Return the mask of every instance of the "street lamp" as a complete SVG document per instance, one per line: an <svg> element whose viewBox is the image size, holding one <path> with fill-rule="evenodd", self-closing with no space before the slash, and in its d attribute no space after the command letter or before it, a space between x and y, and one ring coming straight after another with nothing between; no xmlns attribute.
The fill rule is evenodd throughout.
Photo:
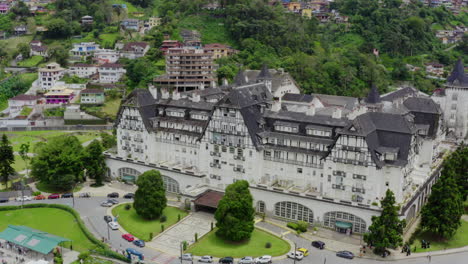
<svg viewBox="0 0 468 264"><path fill-rule="evenodd" d="M183 257L183 244L182 246L183 242L180 242L180 263L182 264L183 262L182 255Z"/></svg>
<svg viewBox="0 0 468 264"><path fill-rule="evenodd" d="M298 243L294 242L294 247L295 245L294 252L294 256L293 254L294 258L293 257L294 262L292 263L296 264L296 256L297 258L296 254L297 248L297 244Z"/></svg>
<svg viewBox="0 0 468 264"><path fill-rule="evenodd" d="M107 224L108 237L108 241L110 241L110 228L108 222Z"/></svg>

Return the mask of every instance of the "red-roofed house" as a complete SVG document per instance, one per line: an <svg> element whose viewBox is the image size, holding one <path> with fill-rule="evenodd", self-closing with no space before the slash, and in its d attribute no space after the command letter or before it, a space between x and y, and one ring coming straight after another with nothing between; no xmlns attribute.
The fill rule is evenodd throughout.
<svg viewBox="0 0 468 264"><path fill-rule="evenodd" d="M33 107L39 103L40 103L40 99L43 97L33 95L29 95L21 94L9 99L8 104L10 112L10 117L16 116L22 109L25 106L32 108Z"/></svg>
<svg viewBox="0 0 468 264"><path fill-rule="evenodd" d="M99 82L102 83L115 83L119 81L123 76L126 72L126 71L123 66L124 65L112 63L105 63L107 64L100 65L98 69L99 77Z"/></svg>
<svg viewBox="0 0 468 264"><path fill-rule="evenodd" d="M126 43L120 51L121 57L123 58L134 59L142 57L147 53L150 48L150 46L145 42L128 42L130 43Z"/></svg>
<svg viewBox="0 0 468 264"><path fill-rule="evenodd" d="M30 42L30 56L40 56L47 57L48 55L48 47L44 45L43 44L41 41L37 40L34 40Z"/></svg>

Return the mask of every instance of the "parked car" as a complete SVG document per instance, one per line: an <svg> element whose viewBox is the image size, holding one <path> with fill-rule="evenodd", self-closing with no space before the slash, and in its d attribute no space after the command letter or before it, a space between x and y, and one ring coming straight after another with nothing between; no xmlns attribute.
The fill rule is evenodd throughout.
<svg viewBox="0 0 468 264"><path fill-rule="evenodd" d="M213 262L213 258L212 256L204 255L206 256L202 256L198 261L199 262L207 263L211 263Z"/></svg>
<svg viewBox="0 0 468 264"><path fill-rule="evenodd" d="M135 193L128 193L124 195L123 198L128 199L133 199L135 195L133 194Z"/></svg>
<svg viewBox="0 0 468 264"><path fill-rule="evenodd" d="M0 203L5 203L9 202L9 199L7 198L0 198Z"/></svg>
<svg viewBox="0 0 468 264"><path fill-rule="evenodd" d="M79 194L79 198L90 198L91 197L90 193L86 192L85 193L81 193Z"/></svg>
<svg viewBox="0 0 468 264"><path fill-rule="evenodd" d="M112 207L113 205L113 203L109 203L108 201L104 201L99 204L103 207Z"/></svg>
<svg viewBox="0 0 468 264"><path fill-rule="evenodd" d="M354 258L354 254L352 252L348 251L340 251L336 253L336 256L349 259L353 259Z"/></svg>
<svg viewBox="0 0 468 264"><path fill-rule="evenodd" d="M14 200L19 201L31 201L32 199L32 197L28 196L22 196L18 197Z"/></svg>
<svg viewBox="0 0 468 264"><path fill-rule="evenodd" d="M134 239L133 244L139 247L143 247L145 246L145 242L142 240L135 240Z"/></svg>
<svg viewBox="0 0 468 264"><path fill-rule="evenodd" d="M231 257L224 257L220 259L219 262L219 263L224 264L234 264L234 259Z"/></svg>
<svg viewBox="0 0 468 264"><path fill-rule="evenodd" d="M119 198L119 194L116 192L112 192L114 193L110 193L106 196L109 198Z"/></svg>
<svg viewBox="0 0 468 264"><path fill-rule="evenodd" d="M183 260L193 261L191 260L193 260L193 257L191 253L187 253L183 254L180 258Z"/></svg>
<svg viewBox="0 0 468 264"><path fill-rule="evenodd" d="M287 255L287 257L293 259L301 260L305 257L304 256L300 251L291 251L293 252L289 252Z"/></svg>
<svg viewBox="0 0 468 264"><path fill-rule="evenodd" d="M268 255L264 255L264 256L259 257L255 259L255 263L258 264L268 264L272 263L272 257Z"/></svg>
<svg viewBox="0 0 468 264"><path fill-rule="evenodd" d="M34 197L34 200L43 200L47 198L45 196L41 194L42 195L38 195Z"/></svg>
<svg viewBox="0 0 468 264"><path fill-rule="evenodd" d="M239 260L239 264L254 264L254 258L249 256L245 256L247 257L244 257Z"/></svg>
<svg viewBox="0 0 468 264"><path fill-rule="evenodd" d="M108 215L106 215L105 214L104 219L106 223L112 222L112 217Z"/></svg>
<svg viewBox="0 0 468 264"><path fill-rule="evenodd" d="M120 225L116 222L110 221L112 222L108 222L108 227L109 225L110 229L114 230L118 230L119 226Z"/></svg>
<svg viewBox="0 0 468 264"><path fill-rule="evenodd" d="M48 199L59 199L60 197L60 195L58 194L50 194L48 197Z"/></svg>
<svg viewBox="0 0 468 264"><path fill-rule="evenodd" d="M325 243L321 241L313 241L312 244L313 247L323 250L321 249L324 249L325 245Z"/></svg>
<svg viewBox="0 0 468 264"><path fill-rule="evenodd" d="M131 242L135 240L135 237L133 235L129 234L124 234L123 233L122 238L128 241L129 242Z"/></svg>
<svg viewBox="0 0 468 264"><path fill-rule="evenodd" d="M303 255L305 257L309 255L309 250L305 248L298 248L297 251L301 252Z"/></svg>
<svg viewBox="0 0 468 264"><path fill-rule="evenodd" d="M64 193L66 194L62 194L61 198L72 198L73 197L73 193Z"/></svg>
<svg viewBox="0 0 468 264"><path fill-rule="evenodd" d="M108 203L117 204L119 203L119 201L115 199L108 199L107 201Z"/></svg>

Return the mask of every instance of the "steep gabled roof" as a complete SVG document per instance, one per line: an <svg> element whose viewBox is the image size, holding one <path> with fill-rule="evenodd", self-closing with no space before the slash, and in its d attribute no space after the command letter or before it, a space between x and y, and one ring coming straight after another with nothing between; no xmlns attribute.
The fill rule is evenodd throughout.
<svg viewBox="0 0 468 264"><path fill-rule="evenodd" d="M375 104L381 102L380 94L375 84L372 84L371 90L369 92L366 99L365 98L366 103L371 104Z"/></svg>
<svg viewBox="0 0 468 264"><path fill-rule="evenodd" d="M272 76L266 64L263 64L262 68L258 76L257 75L257 79L272 79Z"/></svg>
<svg viewBox="0 0 468 264"><path fill-rule="evenodd" d="M247 79L245 75L243 70L239 70L237 74L234 79L234 82L236 86L242 86L247 84Z"/></svg>
<svg viewBox="0 0 468 264"><path fill-rule="evenodd" d="M464 69L464 65L462 59L460 58L456 63L454 68L452 72L448 78L447 79L447 83L450 85L468 87L468 76L465 74Z"/></svg>

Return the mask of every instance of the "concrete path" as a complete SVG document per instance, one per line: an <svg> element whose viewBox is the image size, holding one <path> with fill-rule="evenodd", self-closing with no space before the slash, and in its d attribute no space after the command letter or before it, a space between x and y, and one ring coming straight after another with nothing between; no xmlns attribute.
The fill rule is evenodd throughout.
<svg viewBox="0 0 468 264"><path fill-rule="evenodd" d="M148 242L146 246L156 248L166 253L176 256L180 255L180 244L182 241L186 241L190 244L194 243L195 237L195 233L197 233L199 238L200 238L211 230L211 222L215 222L213 215L208 213L202 212L194 212L190 214L180 222L174 225L170 228L156 237L150 242Z"/></svg>

